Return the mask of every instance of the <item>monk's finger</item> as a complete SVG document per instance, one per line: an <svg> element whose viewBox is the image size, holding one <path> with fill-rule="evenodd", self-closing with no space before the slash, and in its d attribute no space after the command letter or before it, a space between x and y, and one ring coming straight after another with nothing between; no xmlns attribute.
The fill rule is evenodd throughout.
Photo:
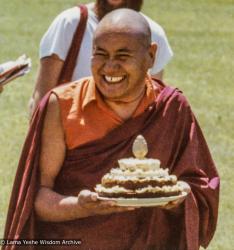
<svg viewBox="0 0 234 250"><path fill-rule="evenodd" d="M94 192L91 192L90 197L91 201L97 201L98 199L98 194Z"/></svg>
<svg viewBox="0 0 234 250"><path fill-rule="evenodd" d="M78 198L78 203L82 206L83 206L88 203L91 202L96 202L97 200L97 194L93 192L92 192L89 190L83 190L79 193Z"/></svg>

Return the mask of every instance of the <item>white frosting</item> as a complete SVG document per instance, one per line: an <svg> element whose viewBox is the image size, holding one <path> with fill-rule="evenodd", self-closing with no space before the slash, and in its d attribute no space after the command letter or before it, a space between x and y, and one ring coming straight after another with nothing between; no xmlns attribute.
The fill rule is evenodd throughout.
<svg viewBox="0 0 234 250"><path fill-rule="evenodd" d="M124 159L118 160L119 165L122 170L128 170L133 171L137 169L141 169L145 171L155 170L160 168L160 161L157 159L141 159L131 158L128 158Z"/></svg>
<svg viewBox="0 0 234 250"><path fill-rule="evenodd" d="M99 184L97 186L96 184L95 191L98 192L112 193L127 192L129 193L130 192L132 193L134 191L125 188L123 187L118 186L114 186L110 188L106 188L103 186Z"/></svg>
<svg viewBox="0 0 234 250"><path fill-rule="evenodd" d="M106 188L103 186L99 184L100 185L97 185L95 189L97 192L114 193L139 193L137 194L149 192L151 193L166 192L178 191L182 191L182 188L178 185L171 186L155 187L150 186L150 185L144 188L137 189L133 191L134 190L127 189L123 187L117 185L110 188Z"/></svg>
<svg viewBox="0 0 234 250"><path fill-rule="evenodd" d="M130 181L135 182L139 182L144 181L142 182L149 181L157 181L158 183L163 182L170 181L176 184L177 178L175 175L169 175L161 177L156 175L143 175L139 176L135 175L118 175L110 173L107 173L107 174L103 176L102 181L103 184L106 183L115 181L120 182Z"/></svg>
<svg viewBox="0 0 234 250"><path fill-rule="evenodd" d="M112 168L109 173L105 174L102 179L102 184L97 185L95 189L98 193L114 194L123 193L133 194L137 194L141 195L145 193L167 193L180 191L181 187L177 184L177 177L174 175L169 175L168 169L160 168L160 161L157 159L149 159L145 158L141 159L133 158L127 158L118 160L119 166L118 168ZM132 189L128 189L121 186L125 183L131 186L129 182L136 188L138 183L140 188ZM169 186L166 182L171 184ZM158 184L162 183L162 185Z"/></svg>
<svg viewBox="0 0 234 250"><path fill-rule="evenodd" d="M140 168L133 167L135 168L130 170L128 169L115 168L111 169L110 174L111 172L112 176L116 176L133 177L141 178L148 177L165 177L169 175L168 173L168 169L161 169L163 168L158 169L154 169L146 171Z"/></svg>

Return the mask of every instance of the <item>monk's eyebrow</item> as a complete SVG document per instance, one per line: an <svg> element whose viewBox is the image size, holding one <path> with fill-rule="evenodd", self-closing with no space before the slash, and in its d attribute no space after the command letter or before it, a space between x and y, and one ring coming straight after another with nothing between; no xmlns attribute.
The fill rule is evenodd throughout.
<svg viewBox="0 0 234 250"><path fill-rule="evenodd" d="M119 49L115 52L119 54L123 53L124 55L124 53L127 54L128 53L129 54L133 52L134 51L128 48L122 48L120 49ZM94 51L98 52L96 51L103 53L101 52L106 53L108 52L103 48L98 46L97 46L94 47Z"/></svg>
<svg viewBox="0 0 234 250"><path fill-rule="evenodd" d="M106 52L104 51L106 50L98 46L96 46L94 47L95 51L99 50L98 51Z"/></svg>
<svg viewBox="0 0 234 250"><path fill-rule="evenodd" d="M133 51L128 48L123 48L116 51L119 53L130 53Z"/></svg>

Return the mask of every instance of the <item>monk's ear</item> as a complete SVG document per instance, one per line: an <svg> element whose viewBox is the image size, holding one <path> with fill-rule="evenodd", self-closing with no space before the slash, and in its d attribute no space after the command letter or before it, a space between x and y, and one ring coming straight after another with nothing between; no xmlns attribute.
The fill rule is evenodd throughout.
<svg viewBox="0 0 234 250"><path fill-rule="evenodd" d="M157 44L155 43L151 43L151 45L150 45L148 50L149 58L149 63L150 69L153 65L156 57L157 48Z"/></svg>

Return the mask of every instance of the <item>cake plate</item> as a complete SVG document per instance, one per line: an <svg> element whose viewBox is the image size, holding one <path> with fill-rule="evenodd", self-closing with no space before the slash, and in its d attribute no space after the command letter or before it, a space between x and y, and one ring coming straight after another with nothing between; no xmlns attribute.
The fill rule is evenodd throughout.
<svg viewBox="0 0 234 250"><path fill-rule="evenodd" d="M177 196L164 197L156 198L114 198L100 197L99 195L98 199L104 201L112 201L116 202L116 205L121 206L141 207L150 207L163 206L167 204L168 202L177 200L178 199L185 197L187 194L187 192L182 192L182 194Z"/></svg>

